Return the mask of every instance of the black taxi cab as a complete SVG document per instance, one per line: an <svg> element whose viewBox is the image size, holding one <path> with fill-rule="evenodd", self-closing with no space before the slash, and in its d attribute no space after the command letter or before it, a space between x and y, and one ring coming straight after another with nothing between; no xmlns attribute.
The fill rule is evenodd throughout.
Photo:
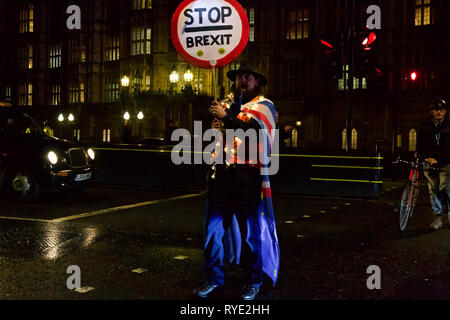
<svg viewBox="0 0 450 320"><path fill-rule="evenodd" d="M0 103L0 190L6 192L9 197L19 201L28 202L36 200L42 191L55 188L66 191L75 188L82 188L92 181L97 170L94 165L95 154L93 150L78 145L66 140L48 136L33 118L23 109Z"/></svg>

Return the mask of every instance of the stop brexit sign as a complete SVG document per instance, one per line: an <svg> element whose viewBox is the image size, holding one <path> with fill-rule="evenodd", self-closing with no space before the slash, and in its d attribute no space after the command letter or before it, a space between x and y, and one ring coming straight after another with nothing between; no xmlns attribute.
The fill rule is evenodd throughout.
<svg viewBox="0 0 450 320"><path fill-rule="evenodd" d="M228 64L240 55L245 48L248 41L249 33L249 25L246 13L239 3L235 0L184 0L178 7L172 18L171 27L171 34L173 43L176 49L183 58L194 66L205 68L219 67Z"/></svg>

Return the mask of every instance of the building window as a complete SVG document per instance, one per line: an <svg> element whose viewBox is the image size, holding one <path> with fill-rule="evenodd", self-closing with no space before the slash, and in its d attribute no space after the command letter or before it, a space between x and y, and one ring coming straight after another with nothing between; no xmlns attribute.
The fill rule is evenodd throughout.
<svg viewBox="0 0 450 320"><path fill-rule="evenodd" d="M81 134L81 130L79 129L74 129L74 138L76 141L80 141Z"/></svg>
<svg viewBox="0 0 450 320"><path fill-rule="evenodd" d="M146 91L151 89L151 79L150 75L146 75L145 78L144 90Z"/></svg>
<svg viewBox="0 0 450 320"><path fill-rule="evenodd" d="M111 140L111 130L109 129L104 129L103 132L103 140L101 141L106 142L110 142Z"/></svg>
<svg viewBox="0 0 450 320"><path fill-rule="evenodd" d="M82 82L80 85L75 87L71 87L69 90L69 103L84 103L85 101L85 90L84 85Z"/></svg>
<svg viewBox="0 0 450 320"><path fill-rule="evenodd" d="M134 10L151 9L152 7L152 0L132 0L133 11Z"/></svg>
<svg viewBox="0 0 450 320"><path fill-rule="evenodd" d="M151 52L151 28L141 27L135 27L137 28L132 28L131 33L131 55L135 55L150 54Z"/></svg>
<svg viewBox="0 0 450 320"><path fill-rule="evenodd" d="M249 23L249 42L254 42L255 40L255 12L254 8L250 8L249 10L245 9L244 9L247 15Z"/></svg>
<svg viewBox="0 0 450 320"><path fill-rule="evenodd" d="M34 6L33 4L29 4L26 8L20 11L19 16L19 33L23 33L32 32L34 31Z"/></svg>
<svg viewBox="0 0 450 320"><path fill-rule="evenodd" d="M119 98L119 81L117 81L117 82L112 79L108 79L106 80L105 89L105 102L114 102L118 100Z"/></svg>
<svg viewBox="0 0 450 320"><path fill-rule="evenodd" d="M411 129L409 132L409 151L416 151L417 149L417 133L415 129Z"/></svg>
<svg viewBox="0 0 450 320"><path fill-rule="evenodd" d="M60 85L55 85L51 87L51 100L50 104L53 106L61 105L60 104Z"/></svg>
<svg viewBox="0 0 450 320"><path fill-rule="evenodd" d="M5 100L7 101L11 101L11 86L7 86L5 92Z"/></svg>
<svg viewBox="0 0 450 320"><path fill-rule="evenodd" d="M356 129L352 129L351 138L351 146L350 146L352 150L357 150L357 145L358 133ZM343 129L342 132L342 149L345 150L346 150L347 146L347 129Z"/></svg>
<svg viewBox="0 0 450 320"><path fill-rule="evenodd" d="M343 78L339 79L338 80L338 90L341 91L348 90L349 69L349 65L344 65L342 68L342 72ZM366 90L367 88L367 77L358 78L354 77L353 78L353 89L356 90Z"/></svg>
<svg viewBox="0 0 450 320"><path fill-rule="evenodd" d="M49 67L52 68L57 68L61 67L61 46L59 43L58 45L54 45L50 47L49 60Z"/></svg>
<svg viewBox="0 0 450 320"><path fill-rule="evenodd" d="M32 93L33 87L31 83L27 83L25 84L20 84L19 87L19 94L18 92L19 98L19 106L32 106Z"/></svg>
<svg viewBox="0 0 450 320"><path fill-rule="evenodd" d="M33 67L33 47L32 45L28 45L19 49L19 68L22 69L32 69Z"/></svg>
<svg viewBox="0 0 450 320"><path fill-rule="evenodd" d="M305 39L309 38L309 10L295 9L297 10L288 10L288 22L286 34L286 39L291 40L301 39Z"/></svg>
<svg viewBox="0 0 450 320"><path fill-rule="evenodd" d="M119 35L111 35L113 36L108 36L106 41L106 45L105 60L108 61L115 61L120 59L120 40Z"/></svg>
<svg viewBox="0 0 450 320"><path fill-rule="evenodd" d="M431 0L416 0L415 11L415 26L419 26L428 25L432 24L431 3Z"/></svg>
<svg viewBox="0 0 450 320"><path fill-rule="evenodd" d="M357 130L354 128L352 129L351 140L351 149L353 150L357 150L357 146L358 134Z"/></svg>
<svg viewBox="0 0 450 320"><path fill-rule="evenodd" d="M81 46L80 43L78 36L77 37L71 38L69 41L69 54L68 56L69 64L81 63L85 62L86 58L86 53L85 48L82 44Z"/></svg>
<svg viewBox="0 0 450 320"><path fill-rule="evenodd" d="M397 148L401 148L402 146L402 136L401 134L397 134L396 137L396 146Z"/></svg>

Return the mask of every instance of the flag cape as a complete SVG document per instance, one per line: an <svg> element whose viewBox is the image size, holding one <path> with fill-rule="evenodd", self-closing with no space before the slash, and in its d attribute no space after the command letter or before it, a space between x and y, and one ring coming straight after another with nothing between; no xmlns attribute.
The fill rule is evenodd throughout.
<svg viewBox="0 0 450 320"><path fill-rule="evenodd" d="M261 234L260 236L262 244L261 254L263 271L272 279L274 286L278 278L280 261L280 253L277 235L274 215L269 177L267 168L270 151L274 138L276 113L275 108L271 101L257 96L257 98L241 107L241 112L237 117L241 119L255 119L259 124L264 133L263 145L264 149L261 153L265 156L261 169L262 180L261 197L258 214L261 227ZM225 260L239 264L242 241L238 223L234 214L230 226L226 231L224 239Z"/></svg>

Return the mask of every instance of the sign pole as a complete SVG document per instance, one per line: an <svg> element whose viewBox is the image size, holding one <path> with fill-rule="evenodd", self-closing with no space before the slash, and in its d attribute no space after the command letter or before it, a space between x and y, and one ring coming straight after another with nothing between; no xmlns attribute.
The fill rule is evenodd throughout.
<svg viewBox="0 0 450 320"><path fill-rule="evenodd" d="M217 100L218 99L217 95L217 91L216 86L217 88L216 81L216 69L217 61L215 60L211 60L210 63L212 67L212 88L213 92L214 100Z"/></svg>

